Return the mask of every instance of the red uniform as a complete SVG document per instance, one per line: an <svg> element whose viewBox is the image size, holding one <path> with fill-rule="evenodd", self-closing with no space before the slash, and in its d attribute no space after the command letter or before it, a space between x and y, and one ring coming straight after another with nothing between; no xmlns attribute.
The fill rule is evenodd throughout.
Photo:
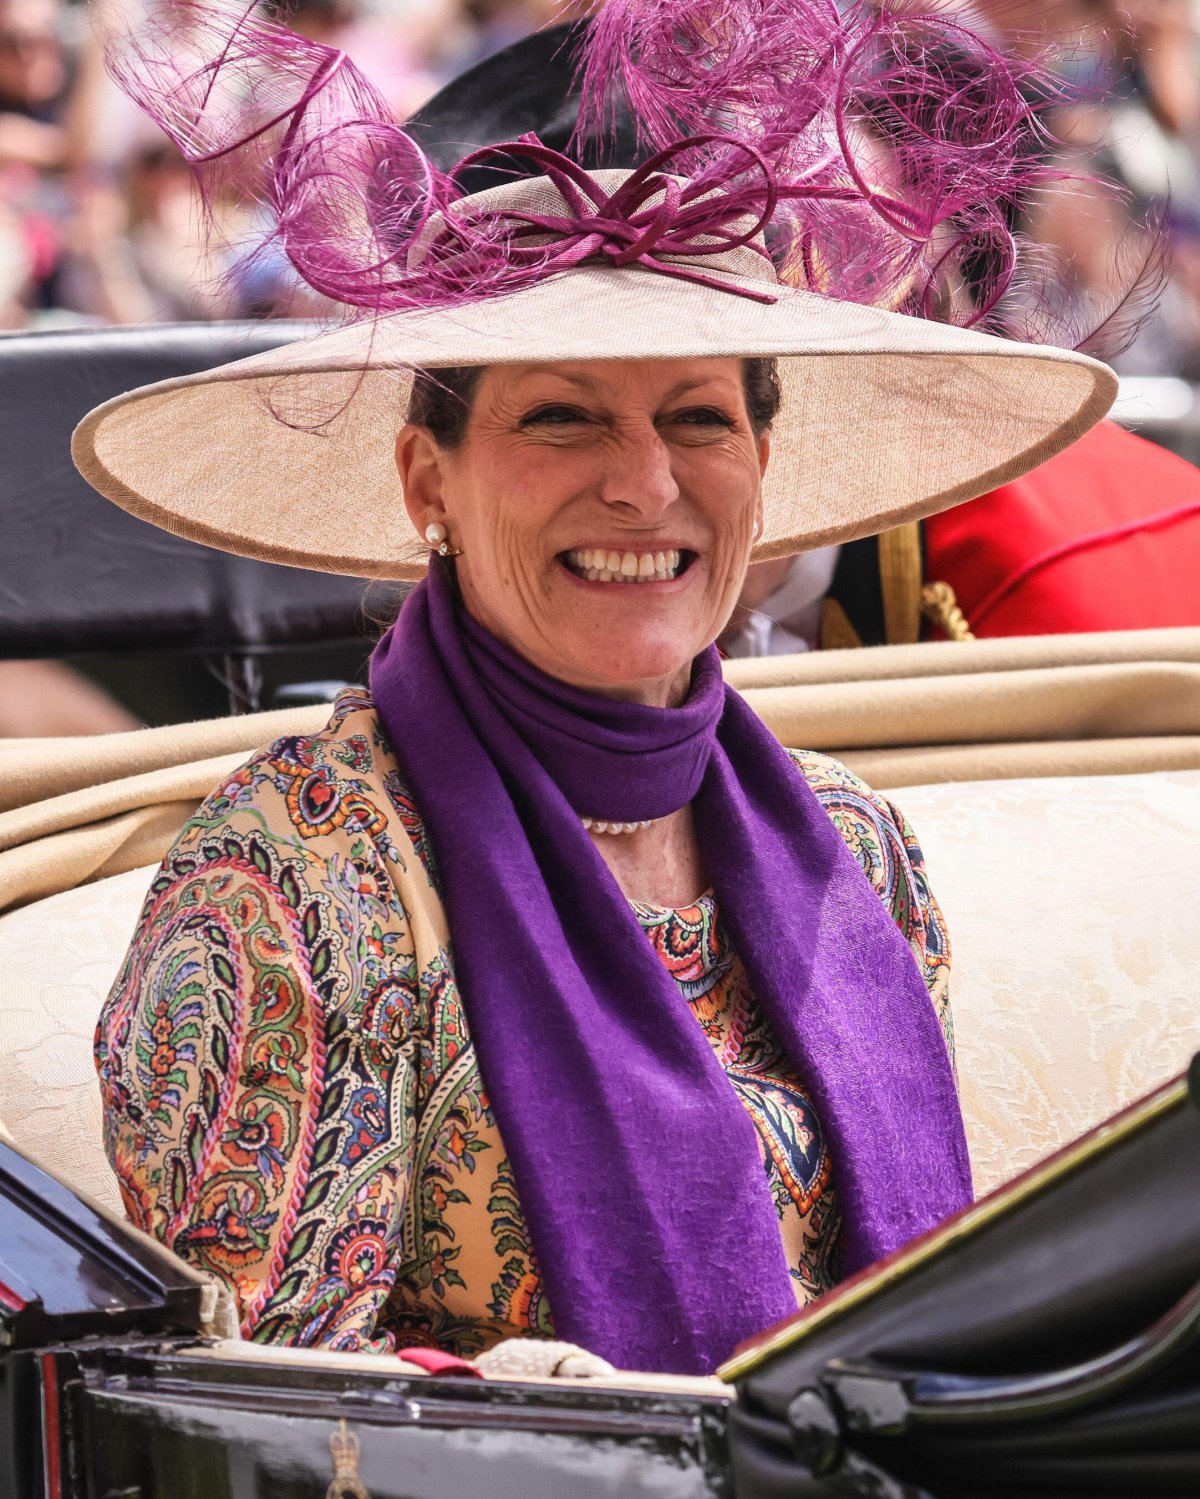
<svg viewBox="0 0 1200 1499"><path fill-rule="evenodd" d="M949 582L973 632L982 637L1200 625L1200 471L1189 462L1106 421L1062 453L1020 479L925 521L926 579Z"/></svg>

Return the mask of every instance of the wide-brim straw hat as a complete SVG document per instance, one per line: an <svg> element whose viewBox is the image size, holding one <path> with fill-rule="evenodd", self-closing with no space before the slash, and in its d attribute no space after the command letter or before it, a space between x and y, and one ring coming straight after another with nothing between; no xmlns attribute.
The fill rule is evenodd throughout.
<svg viewBox="0 0 1200 1499"><path fill-rule="evenodd" d="M704 285L644 266L582 265L513 292L455 306L409 310L363 321L241 361L131 391L96 407L76 429L72 451L80 471L100 492L135 515L185 537L242 555L320 570L410 580L424 573L429 548L408 522L394 459L395 436L405 421L413 369L597 360L666 360L736 356L777 358L783 395L764 483L764 525L753 560L763 560L861 536L937 513L1018 477L1068 446L1104 415L1116 395L1117 381L1106 365L1073 351L1023 344L779 285L767 257L745 246L704 259ZM545 213L566 211L557 188L541 177L520 180L462 200L464 215L477 205ZM597 173L610 192L626 173ZM774 296L768 304L738 291Z"/></svg>

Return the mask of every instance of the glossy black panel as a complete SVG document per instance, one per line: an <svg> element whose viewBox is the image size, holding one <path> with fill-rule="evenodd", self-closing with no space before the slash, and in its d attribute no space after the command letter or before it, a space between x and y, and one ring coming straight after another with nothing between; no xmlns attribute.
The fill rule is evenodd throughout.
<svg viewBox="0 0 1200 1499"><path fill-rule="evenodd" d="M0 1359L0 1499L40 1499L43 1493L40 1404L35 1356L27 1353L15 1353Z"/></svg>
<svg viewBox="0 0 1200 1499"><path fill-rule="evenodd" d="M882 1288L823 1321L817 1311L809 1335L769 1353L739 1381L739 1404L731 1414L731 1455L739 1499L891 1492L886 1484L925 1487L941 1499L1061 1499L1065 1496L1192 1499L1200 1492L1200 1113L1200 1068L1193 1066L1191 1100L1181 1094L1095 1133L1076 1158L1044 1177L1016 1183L915 1269L880 1267L859 1289Z"/></svg>
<svg viewBox="0 0 1200 1499"><path fill-rule="evenodd" d="M174 1356L113 1356L88 1379L90 1469L98 1493L127 1490L179 1499L296 1499L325 1494L340 1460L373 1499L693 1499L729 1499L724 1440L725 1403L674 1396L604 1392L571 1385L525 1387L481 1382L380 1377L190 1358L185 1351Z"/></svg>
<svg viewBox="0 0 1200 1499"><path fill-rule="evenodd" d="M199 1287L174 1259L120 1224L111 1222L11 1148L0 1144L0 1283L8 1292L0 1291L0 1347L29 1347L134 1329L189 1331L199 1327Z"/></svg>
<svg viewBox="0 0 1200 1499"><path fill-rule="evenodd" d="M366 583L241 559L178 538L129 515L100 496L76 473L69 454L72 429L91 407L132 387L201 370L293 341L311 330L307 324L271 322L74 330L0 336L0 449L5 457L0 498L0 658L153 649L229 651L358 638L364 633L361 610Z"/></svg>
<svg viewBox="0 0 1200 1499"><path fill-rule="evenodd" d="M1077 1360L1094 1356L1135 1335L1166 1311L1200 1278L1200 1115L1182 1105L1157 1120L1122 1148L1097 1156L1051 1190L1019 1202L881 1295L833 1322L744 1381L757 1400L781 1414L806 1377L817 1374L828 1358L876 1357L901 1367L946 1368L962 1374L1006 1375L1056 1367L1069 1347Z"/></svg>

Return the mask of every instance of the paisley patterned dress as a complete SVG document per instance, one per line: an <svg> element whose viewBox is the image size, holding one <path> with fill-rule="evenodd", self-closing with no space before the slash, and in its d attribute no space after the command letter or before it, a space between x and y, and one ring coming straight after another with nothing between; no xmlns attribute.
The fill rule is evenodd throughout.
<svg viewBox="0 0 1200 1499"><path fill-rule="evenodd" d="M482 1083L454 975L453 953L425 831L366 693L343 692L325 731L272 744L216 789L186 825L151 885L133 943L98 1024L97 1051L108 1151L131 1220L234 1289L244 1336L262 1342L384 1351L424 1343L470 1357L508 1336L553 1334L553 1322L508 1160ZM835 1178L817 1114L755 1001L710 894L685 909L632 908L755 1124L799 1305L835 1284L841 1243ZM950 1043L947 937L911 830L895 810L835 760L799 751L793 757L907 938Z"/></svg>

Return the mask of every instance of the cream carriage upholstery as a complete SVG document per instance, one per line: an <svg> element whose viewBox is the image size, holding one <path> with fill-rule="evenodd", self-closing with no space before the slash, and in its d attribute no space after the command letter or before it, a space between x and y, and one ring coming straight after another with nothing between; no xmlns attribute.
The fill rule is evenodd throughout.
<svg viewBox="0 0 1200 1499"><path fill-rule="evenodd" d="M953 993L960 1081L978 1191L989 1190L1183 1068L1200 1037L1200 630L1044 641L901 647L736 665L738 682L783 740L831 750L896 799L917 829L954 943ZM0 746L0 910L0 1052L0 1119L18 1144L73 1186L116 1208L116 1189L100 1146L100 1105L90 1050L97 1012L119 964L154 866L189 807L253 746L323 721L323 709L302 711L44 747Z"/></svg>

